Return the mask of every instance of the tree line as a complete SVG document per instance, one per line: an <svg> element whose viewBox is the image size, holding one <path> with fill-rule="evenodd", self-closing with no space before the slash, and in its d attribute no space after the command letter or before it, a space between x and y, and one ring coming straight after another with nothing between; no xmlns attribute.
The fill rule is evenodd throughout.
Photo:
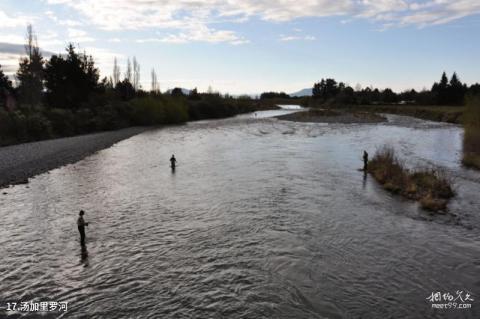
<svg viewBox="0 0 480 319"><path fill-rule="evenodd" d="M313 85L312 96L312 104L343 104L347 105L392 104L438 105L444 105L459 106L465 104L465 97L469 95L476 95L480 94L480 84L477 83L469 86L461 82L457 74L454 72L449 80L445 72L443 72L440 81L433 84L430 90L423 90L419 92L413 89L398 93L394 92L389 88L382 90L370 87L362 88L358 86L354 89L342 82L338 82L331 78L323 79Z"/></svg>
<svg viewBox="0 0 480 319"><path fill-rule="evenodd" d="M259 107L247 97L235 98L217 93L210 89L205 93L199 93L196 88L185 95L179 87L162 94L155 69L151 69L151 91L145 91L140 84L140 64L135 57L128 59L123 75L116 57L114 61L112 76L100 79L100 74L93 57L85 52L81 52L72 44L68 44L64 54L54 54L48 59L44 58L38 44L33 28L29 25L27 29L25 48L25 56L20 59L18 71L15 76L16 87L4 73L0 65L0 145L4 145L48 138L74 135L104 130L111 130L136 125L148 125L169 124L207 118L216 118L230 116L238 113L252 111Z"/></svg>

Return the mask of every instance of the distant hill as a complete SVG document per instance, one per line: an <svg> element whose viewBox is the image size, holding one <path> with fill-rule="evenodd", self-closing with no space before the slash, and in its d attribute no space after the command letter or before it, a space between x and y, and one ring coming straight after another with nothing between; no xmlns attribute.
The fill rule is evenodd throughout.
<svg viewBox="0 0 480 319"><path fill-rule="evenodd" d="M288 94L292 97L312 96L312 88L306 88L299 91L292 93Z"/></svg>

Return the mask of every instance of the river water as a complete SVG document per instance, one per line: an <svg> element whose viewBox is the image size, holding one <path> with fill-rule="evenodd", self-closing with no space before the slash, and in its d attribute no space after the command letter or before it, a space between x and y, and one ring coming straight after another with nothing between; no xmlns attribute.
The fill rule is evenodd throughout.
<svg viewBox="0 0 480 319"><path fill-rule="evenodd" d="M462 129L456 126L389 115L389 123L373 125L322 124L281 121L270 116L291 111L258 112L224 120L204 121L149 131L118 143L81 161L33 178L29 184L12 187L0 199L2 257L0 263L0 301L68 301L68 312L45 313L43 317L82 318L480 318L480 270L480 173L460 168ZM440 166L452 179L458 194L449 205L449 214L433 217L419 209L416 203L388 194L369 177L360 172L362 150L372 152L383 144L392 145L408 166ZM457 290L471 293L474 300L468 310L434 310L428 298L434 291L456 295ZM76 220L79 209L84 209L88 220L86 251L80 248ZM179 164L173 173L168 161L172 153L176 155ZM3 311L0 316L11 318L29 314Z"/></svg>

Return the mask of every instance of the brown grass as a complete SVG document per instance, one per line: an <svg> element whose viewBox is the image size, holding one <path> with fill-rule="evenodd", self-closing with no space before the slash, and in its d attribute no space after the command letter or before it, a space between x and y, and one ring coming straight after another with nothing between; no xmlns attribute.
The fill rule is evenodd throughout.
<svg viewBox="0 0 480 319"><path fill-rule="evenodd" d="M398 194L410 199L418 200L424 209L437 212L446 210L448 200L455 195L450 181L443 172L433 169L426 169L408 170L398 159L395 155L393 148L385 146L378 150L372 159L368 162L368 171L387 191Z"/></svg>
<svg viewBox="0 0 480 319"><path fill-rule="evenodd" d="M467 100L467 107L464 125L465 130L464 134L463 155L463 164L466 166L478 169L480 169L480 97L478 96L476 97L469 97Z"/></svg>
<svg viewBox="0 0 480 319"><path fill-rule="evenodd" d="M426 120L461 124L464 115L465 107L461 106L432 106L410 105L359 105L357 106L346 107L349 109L367 111L367 112L386 113L410 116Z"/></svg>

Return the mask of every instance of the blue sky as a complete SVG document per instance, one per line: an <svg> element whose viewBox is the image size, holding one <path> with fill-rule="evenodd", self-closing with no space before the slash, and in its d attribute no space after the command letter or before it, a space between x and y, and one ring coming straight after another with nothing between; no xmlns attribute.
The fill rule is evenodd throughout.
<svg viewBox="0 0 480 319"><path fill-rule="evenodd" d="M14 74L18 61L27 23L32 23L40 46L45 52L62 53L67 42L72 42L95 57L103 77L111 75L114 56L118 59L123 73L127 58L135 56L141 66L141 83L146 90L150 89L150 72L155 69L162 91L177 86L206 90L209 86L223 93L242 94L254 94L269 90L291 92L309 87L321 78L332 77L352 85L387 87L400 91L405 89L429 87L445 71L450 74L455 70L463 81L469 83L480 82L480 40L480 1L476 0L375 0L285 0L281 1L261 0L228 1L210 0L21 0L0 0L0 63L7 74Z"/></svg>

